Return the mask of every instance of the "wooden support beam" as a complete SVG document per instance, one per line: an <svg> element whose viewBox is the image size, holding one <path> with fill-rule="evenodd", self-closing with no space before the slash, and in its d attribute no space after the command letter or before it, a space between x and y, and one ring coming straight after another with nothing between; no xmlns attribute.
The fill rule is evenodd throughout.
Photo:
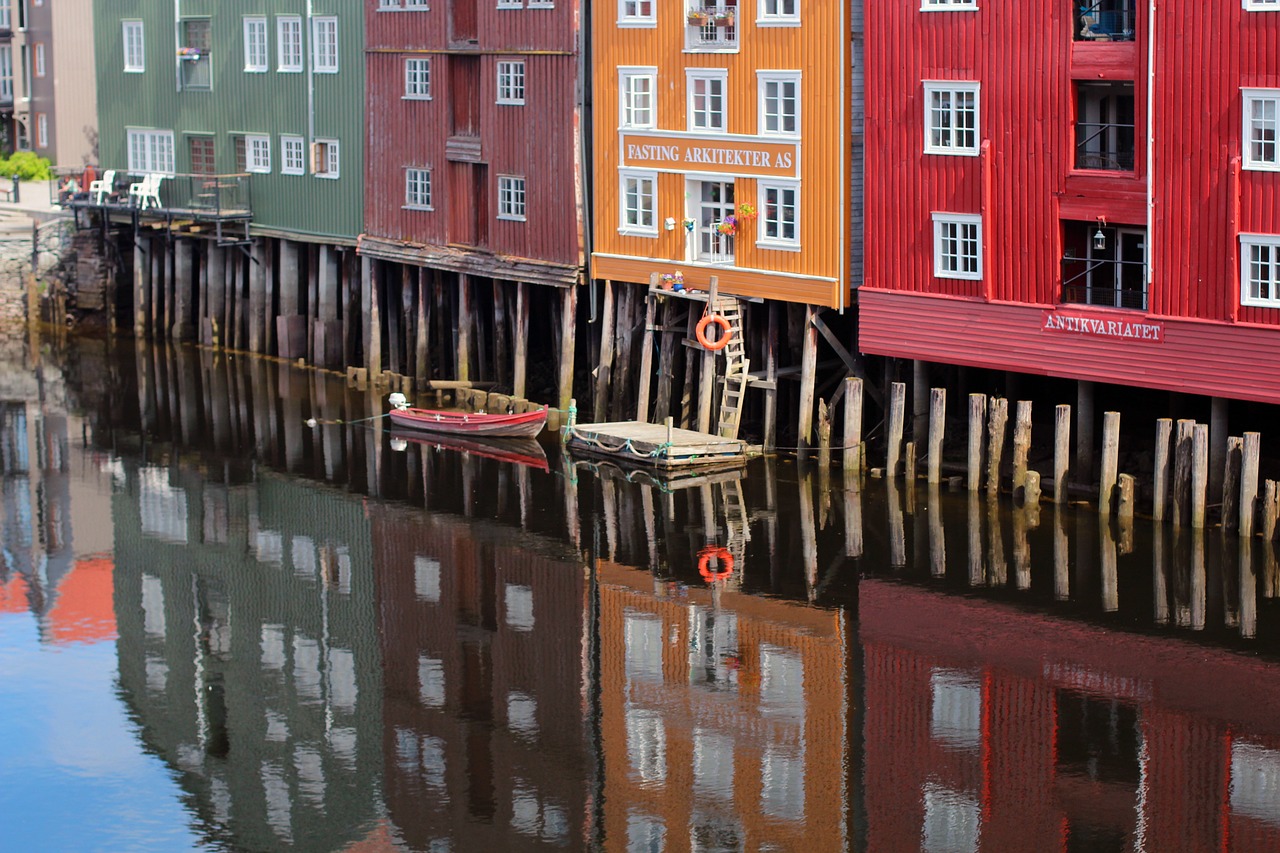
<svg viewBox="0 0 1280 853"><path fill-rule="evenodd" d="M529 295L530 283L521 280L517 283L516 300L515 337L515 349L513 375L513 395L519 398L526 398L529 321Z"/></svg>
<svg viewBox="0 0 1280 853"><path fill-rule="evenodd" d="M644 327L641 344L637 397L637 409L635 419L641 422L649 422L649 403L653 366L654 333L653 328L657 307L656 300L650 293L646 292L641 295L645 302ZM656 284L657 273L653 273L650 285ZM665 382L665 377L660 377L660 381Z"/></svg>
<svg viewBox="0 0 1280 853"><path fill-rule="evenodd" d="M1054 503L1060 505L1065 503L1067 499L1067 481L1069 470L1071 419L1071 406L1067 404L1059 404L1055 409L1054 489Z"/></svg>
<svg viewBox="0 0 1280 853"><path fill-rule="evenodd" d="M1099 513L1106 516L1112 512L1113 495L1116 485L1118 473L1118 454L1120 419L1120 412L1104 412L1102 462L1100 479L1099 502Z"/></svg>
<svg viewBox="0 0 1280 853"><path fill-rule="evenodd" d="M601 309L601 337L599 362L596 369L595 386L593 405L593 420L597 423L605 422L607 416L610 387L610 376L613 363L615 346L614 341L615 320L614 291L612 281L605 279L603 283L603 297Z"/></svg>
<svg viewBox="0 0 1280 853"><path fill-rule="evenodd" d="M999 494L1000 474L1008 416L1008 398L994 397L990 399L988 424L987 493L989 499Z"/></svg>
<svg viewBox="0 0 1280 853"><path fill-rule="evenodd" d="M1259 484L1260 446L1260 434L1256 432L1244 432L1243 440L1240 485L1240 513L1239 534L1241 538L1248 539L1253 537L1257 512L1256 501Z"/></svg>
<svg viewBox="0 0 1280 853"><path fill-rule="evenodd" d="M1023 489L1026 481L1028 457L1032 434L1032 403L1028 400L1019 400L1016 407L1015 426L1013 444L1013 465L1012 488L1015 493Z"/></svg>
<svg viewBox="0 0 1280 853"><path fill-rule="evenodd" d="M945 427L946 401L946 388L933 388L930 392L929 413L927 482L932 485L940 483L941 477L942 449ZM931 513L936 513L936 509L931 508Z"/></svg>
<svg viewBox="0 0 1280 853"><path fill-rule="evenodd" d="M969 492L976 492L981 488L982 468L982 451L987 408L987 399L984 394L969 394L969 415L967 469L967 486Z"/></svg>
<svg viewBox="0 0 1280 853"><path fill-rule="evenodd" d="M1152 518L1157 521L1164 520L1169 488L1170 450L1173 422L1170 418L1160 418L1156 423L1155 456L1153 466L1153 499Z"/></svg>
<svg viewBox="0 0 1280 853"><path fill-rule="evenodd" d="M889 422L887 447L886 452L886 477L892 479L897 476L901 453L904 426L906 386L900 382L893 382L890 387Z"/></svg>
<svg viewBox="0 0 1280 853"><path fill-rule="evenodd" d="M857 377L847 377L844 381L847 390L844 401L844 417L842 465L847 482L859 483L863 467L862 447L863 391L864 380Z"/></svg>
<svg viewBox="0 0 1280 853"><path fill-rule="evenodd" d="M561 301L561 338L559 350L558 404L560 409L567 411L573 398L573 381L574 351L576 332L576 318L578 291L577 286L571 286L563 290Z"/></svg>
<svg viewBox="0 0 1280 853"><path fill-rule="evenodd" d="M813 414L816 378L818 328L814 321L817 317L817 309L812 305L804 305L804 323L801 333L801 378L798 413L798 444L801 455L808 453L813 441Z"/></svg>

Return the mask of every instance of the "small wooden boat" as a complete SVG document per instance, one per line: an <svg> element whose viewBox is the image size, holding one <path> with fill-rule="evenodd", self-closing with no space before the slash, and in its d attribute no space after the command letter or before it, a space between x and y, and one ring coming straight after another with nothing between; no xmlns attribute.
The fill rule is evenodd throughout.
<svg viewBox="0 0 1280 853"><path fill-rule="evenodd" d="M515 414L497 413L473 413L413 408L393 408L389 413L393 424L400 428L448 434L482 437L533 438L544 428L547 418L547 411L545 407L535 411Z"/></svg>
<svg viewBox="0 0 1280 853"><path fill-rule="evenodd" d="M391 438L439 449L443 449L512 464L522 465L545 471L550 470L545 452L536 440L529 438L497 438L463 437L444 434L428 434L424 431L392 429L390 433Z"/></svg>

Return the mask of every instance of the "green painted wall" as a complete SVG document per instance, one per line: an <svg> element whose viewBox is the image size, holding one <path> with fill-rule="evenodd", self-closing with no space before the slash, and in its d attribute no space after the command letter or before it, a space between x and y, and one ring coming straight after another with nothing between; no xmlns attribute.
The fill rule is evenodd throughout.
<svg viewBox="0 0 1280 853"><path fill-rule="evenodd" d="M127 168L127 129L173 130L176 173L193 172L188 143L190 135L209 134L214 139L215 171L221 174L237 172L235 137L242 134L268 134L271 141L271 172L250 177L255 228L352 240L362 231L364 105L363 4L354 0L94 0L94 16L101 168ZM210 32L209 88L201 91L179 84L185 64L177 59L182 29L178 20L208 19ZM338 19L338 73L313 71L310 17L334 16ZM302 72L281 72L277 24L280 16L301 16L304 43ZM268 71L259 73L246 72L244 16L267 18ZM337 139L341 150L338 179L310 174L310 142L314 139ZM145 63L142 72L126 72L122 21L142 21ZM306 175L281 175L281 134L303 136Z"/></svg>

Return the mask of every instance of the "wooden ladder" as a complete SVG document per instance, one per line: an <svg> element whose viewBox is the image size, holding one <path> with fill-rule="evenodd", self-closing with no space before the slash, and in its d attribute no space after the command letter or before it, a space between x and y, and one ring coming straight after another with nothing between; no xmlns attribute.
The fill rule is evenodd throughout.
<svg viewBox="0 0 1280 853"><path fill-rule="evenodd" d="M734 297L717 297L710 311L725 318L729 325L729 340L722 351L726 361L716 432L721 438L738 438L743 402L749 381L749 360L745 356L745 343L743 339L740 302Z"/></svg>

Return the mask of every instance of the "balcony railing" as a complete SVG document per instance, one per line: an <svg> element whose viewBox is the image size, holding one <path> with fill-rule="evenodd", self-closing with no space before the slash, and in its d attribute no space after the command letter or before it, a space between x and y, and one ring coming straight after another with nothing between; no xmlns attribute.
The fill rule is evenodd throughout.
<svg viewBox="0 0 1280 853"><path fill-rule="evenodd" d="M736 6L712 6L697 6L686 11L687 35L686 44L691 49L736 49L738 45L738 10Z"/></svg>
<svg viewBox="0 0 1280 853"><path fill-rule="evenodd" d="M161 216L177 216L194 219L248 219L252 218L251 177L248 173L222 174L184 174L162 175L156 195L160 203L149 203L142 209L138 195L130 193L130 188L141 182L144 176L130 174L123 170L116 170L113 187L100 194L90 194L88 187L76 185L74 192L67 193L65 181L57 181L60 190L58 202L64 207L124 210L140 209Z"/></svg>
<svg viewBox="0 0 1280 853"><path fill-rule="evenodd" d="M708 227L704 226L701 230L698 260L709 263L724 264L733 264L735 260L734 251L735 235L721 233L714 224Z"/></svg>
<svg viewBox="0 0 1280 853"><path fill-rule="evenodd" d="M1075 17L1076 26L1075 37L1076 41L1133 41L1135 34L1135 16L1133 0L1072 0L1076 4Z"/></svg>
<svg viewBox="0 0 1280 853"><path fill-rule="evenodd" d="M1115 171L1134 171L1134 124L1076 122L1075 168Z"/></svg>
<svg viewBox="0 0 1280 853"><path fill-rule="evenodd" d="M1062 303L1080 304L1136 310L1147 310L1146 265L1145 261L1131 261L1100 259L1087 259L1068 256L1062 259L1063 276Z"/></svg>

